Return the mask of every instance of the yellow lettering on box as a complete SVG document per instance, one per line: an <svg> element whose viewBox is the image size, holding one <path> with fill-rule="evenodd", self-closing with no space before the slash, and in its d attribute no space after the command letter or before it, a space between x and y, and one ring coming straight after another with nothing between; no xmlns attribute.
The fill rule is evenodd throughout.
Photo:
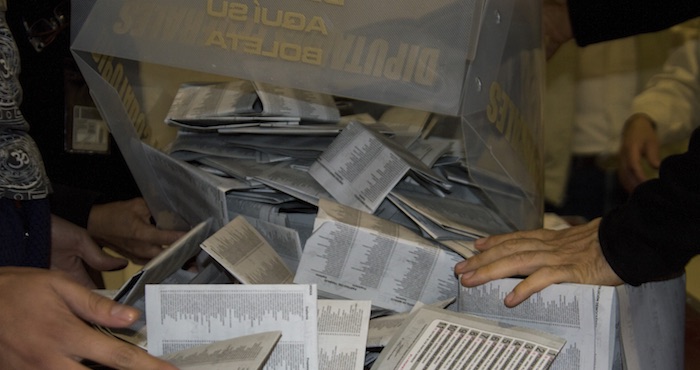
<svg viewBox="0 0 700 370"><path fill-rule="evenodd" d="M491 84L489 92L489 102L486 108L486 116L488 120L497 129L523 159L532 179L536 182L538 187L541 185L541 181L539 165L540 153L533 136L522 116L521 112L499 83L495 82Z"/></svg>

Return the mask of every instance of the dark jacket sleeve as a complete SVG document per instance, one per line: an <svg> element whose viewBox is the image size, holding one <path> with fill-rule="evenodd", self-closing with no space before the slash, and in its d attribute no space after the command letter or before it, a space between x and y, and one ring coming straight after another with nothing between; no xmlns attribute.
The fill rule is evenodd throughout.
<svg viewBox="0 0 700 370"><path fill-rule="evenodd" d="M101 197L100 193L59 184L52 183L53 188L53 192L50 197L51 213L86 229L90 211L93 205L97 203Z"/></svg>
<svg viewBox="0 0 700 370"><path fill-rule="evenodd" d="M600 223L599 236L601 246L607 261L622 280L633 285L666 278L682 272L690 259L700 252L700 128L693 132L688 151L682 154L669 157L662 162L658 179L651 180L642 184L635 190L627 204L605 215Z"/></svg>
<svg viewBox="0 0 700 370"><path fill-rule="evenodd" d="M583 46L598 42L625 37L637 34L658 31L690 19L700 16L700 1L696 0L568 0L569 14L575 39L578 45Z"/></svg>

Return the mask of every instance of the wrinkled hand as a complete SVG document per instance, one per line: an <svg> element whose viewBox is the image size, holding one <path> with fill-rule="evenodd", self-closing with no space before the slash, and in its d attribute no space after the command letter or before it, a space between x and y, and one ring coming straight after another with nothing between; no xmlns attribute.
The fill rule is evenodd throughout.
<svg viewBox="0 0 700 370"><path fill-rule="evenodd" d="M513 307L550 285L557 283L578 283L602 285L619 285L624 282L618 277L604 258L598 239L599 218L586 224L556 231L543 229L493 236L475 241L475 246L481 253L455 265L455 273L460 275L461 284L467 287L474 287L496 279L518 276L527 276L504 299L505 306Z"/></svg>
<svg viewBox="0 0 700 370"><path fill-rule="evenodd" d="M645 173L642 165L644 160L654 169L658 169L661 161L659 151L659 141L655 126L651 118L644 114L634 114L626 122L622 135L622 140L620 152L620 165L618 171L618 177L622 185L628 192L632 192L636 186L649 179Z"/></svg>
<svg viewBox="0 0 700 370"><path fill-rule="evenodd" d="M567 6L565 2L553 0L543 0L542 21L543 36L546 52L546 59L551 58L560 47L566 42L573 39L573 33Z"/></svg>
<svg viewBox="0 0 700 370"><path fill-rule="evenodd" d="M100 242L137 264L144 264L163 251L163 247L171 244L186 233L185 232L158 229L150 222L151 214L143 198L136 198L126 201L121 201L93 206L89 216L87 228L90 235Z"/></svg>
<svg viewBox="0 0 700 370"><path fill-rule="evenodd" d="M128 327L138 318L139 312L133 308L121 305L86 289L59 272L28 268L1 267L0 272L0 339L0 362L3 368L16 370L39 369L54 369L69 370L86 369L78 363L85 358L116 369L160 370L177 370L174 366L151 356L139 348L108 336L90 327L83 320L109 327Z"/></svg>
<svg viewBox="0 0 700 370"><path fill-rule="evenodd" d="M51 215L51 268L63 271L69 275L79 283L88 288L95 288L96 286L86 270L84 263L98 271L108 271L120 269L126 267L128 261L108 255L95 243L86 230L59 217Z"/></svg>

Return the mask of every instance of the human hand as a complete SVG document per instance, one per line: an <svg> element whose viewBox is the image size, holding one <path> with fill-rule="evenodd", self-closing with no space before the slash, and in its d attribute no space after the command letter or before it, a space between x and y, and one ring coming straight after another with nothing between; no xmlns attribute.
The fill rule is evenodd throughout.
<svg viewBox="0 0 700 370"><path fill-rule="evenodd" d="M653 169L658 169L661 161L659 153L659 141L655 126L650 117L644 114L638 113L631 116L625 124L622 135L620 154L620 165L618 171L618 177L622 185L628 192L632 192L637 185L647 180L647 177L642 166L643 158Z"/></svg>
<svg viewBox="0 0 700 370"><path fill-rule="evenodd" d="M54 369L69 370L86 369L78 362L84 359L91 360L114 369L144 369L177 370L174 366L149 355L137 347L106 335L90 327L85 321L116 328L128 327L138 318L139 312L134 308L122 305L80 286L65 275L59 272L28 268L0 267L0 274L0 343L0 364L5 368L17 370L36 369Z"/></svg>
<svg viewBox="0 0 700 370"><path fill-rule="evenodd" d="M542 21L543 36L546 52L546 59L551 58L560 47L566 42L573 39L573 33L567 6L565 1L549 0L543 0Z"/></svg>
<svg viewBox="0 0 700 370"><path fill-rule="evenodd" d="M126 267L128 261L108 255L102 250L88 234L86 230L59 217L51 215L51 268L65 272L79 283L88 288L95 288L96 286L87 271L84 263L98 271L111 271Z"/></svg>
<svg viewBox="0 0 700 370"><path fill-rule="evenodd" d="M596 219L586 224L556 231L543 229L499 235L477 240L475 246L481 253L457 264L454 272L459 275L461 284L467 287L474 287L496 279L518 276L527 276L504 299L505 306L513 307L550 285L558 283L578 283L602 285L619 285L624 282L618 277L604 258L598 239L598 230L600 219Z"/></svg>
<svg viewBox="0 0 700 370"><path fill-rule="evenodd" d="M135 198L127 201L121 201L93 206L90 212L87 228L91 236L137 264L144 264L163 251L163 247L171 244L185 234L184 232L158 229L150 222L151 214L143 198Z"/></svg>

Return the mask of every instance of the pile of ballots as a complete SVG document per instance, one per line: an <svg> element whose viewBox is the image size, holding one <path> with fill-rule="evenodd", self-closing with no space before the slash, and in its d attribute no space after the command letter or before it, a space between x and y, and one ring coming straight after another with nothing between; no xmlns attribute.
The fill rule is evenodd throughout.
<svg viewBox="0 0 700 370"><path fill-rule="evenodd" d="M319 199L329 199L408 227L431 240L466 240L514 230L513 224L492 209L480 188L469 178L459 119L405 108L380 106L364 102L338 99L330 95L242 80L234 80L219 83L183 84L177 92L165 122L179 128L177 137L167 150L171 158L191 164L203 171L226 179L226 212L215 225L219 227L239 214L259 218L264 214L265 221L291 226L296 225L304 242L312 230ZM204 220L203 216L188 221L191 226Z"/></svg>
<svg viewBox="0 0 700 370"><path fill-rule="evenodd" d="M464 294L453 271L454 264L477 253L472 245L475 238L514 230L512 223L492 208L480 187L469 178L460 119L411 109L391 107L236 79L219 83L189 83L180 87L165 122L178 127L177 137L164 152L144 145L144 153L171 208L192 227L185 236L148 264L118 291L114 299L144 309L146 319L129 329L108 332L167 359L184 369L253 368L277 369L462 368L549 368L566 341L549 333L477 317L461 309L459 296ZM254 354L247 365L240 363L245 354Z"/></svg>

